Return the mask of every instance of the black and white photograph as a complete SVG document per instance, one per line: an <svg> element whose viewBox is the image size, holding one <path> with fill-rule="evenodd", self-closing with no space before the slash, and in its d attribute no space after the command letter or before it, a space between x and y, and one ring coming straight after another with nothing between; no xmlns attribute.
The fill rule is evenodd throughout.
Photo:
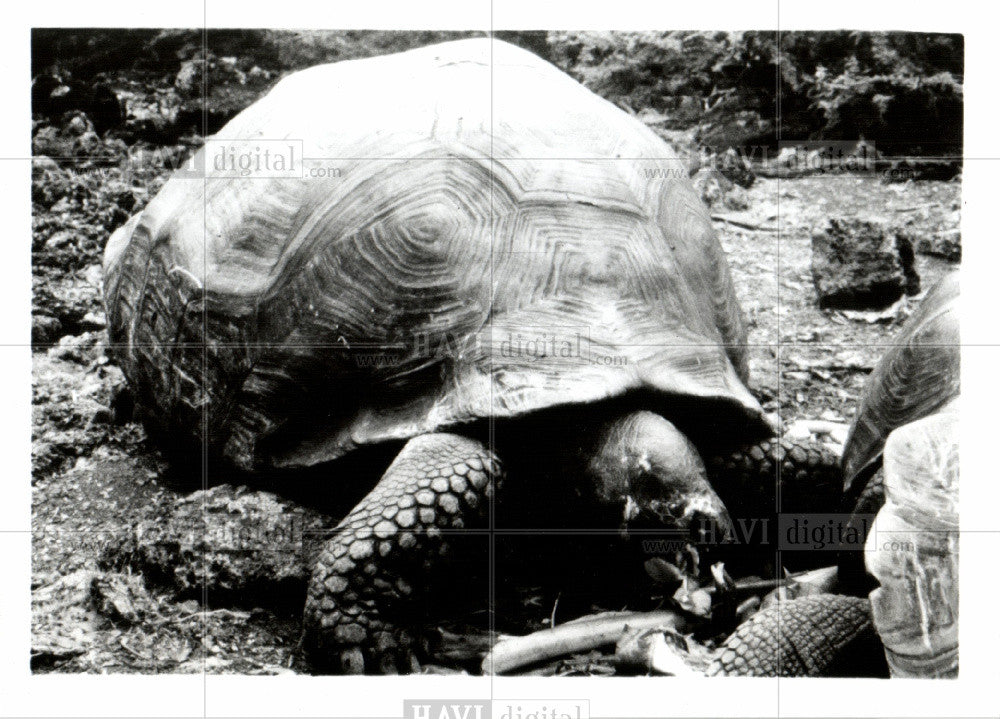
<svg viewBox="0 0 1000 719"><path fill-rule="evenodd" d="M672 22L665 6L623 26L612 14L522 10L501 23L498 0L469 21L442 11L381 17L377 6L297 23L270 13L262 22L208 1L171 16L39 14L14 30L23 76L5 94L19 96L8 211L25 218L12 240L24 253L7 270L30 304L30 333L3 339L25 362L6 373L30 395L30 408L9 420L18 462L5 481L20 488L0 527L27 555L13 569L24 612L4 618L5 716L290 716L536 719L644 716L997 716L1000 703L984 694L997 675L995 486L995 469L970 458L989 457L989 407L990 387L973 368L998 366L988 275L995 229L970 222L994 212L996 153L966 140L979 96L996 90L980 17L963 5L962 23L936 22L932 11L888 25L857 13L783 25L784 1L759 18L704 6L698 21Z"/></svg>

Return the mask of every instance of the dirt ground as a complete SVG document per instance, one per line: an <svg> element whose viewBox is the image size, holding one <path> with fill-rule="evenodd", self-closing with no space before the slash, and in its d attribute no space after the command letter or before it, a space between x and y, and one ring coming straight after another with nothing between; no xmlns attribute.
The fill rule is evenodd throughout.
<svg viewBox="0 0 1000 719"><path fill-rule="evenodd" d="M165 586L150 585L127 569L110 573L98 562L106 545L140 516L153 516L188 491L147 442L141 426L134 421L123 377L107 357L100 292L100 254L108 232L147 201L163 180L168 162L138 178L93 161L55 161L41 158L35 166L34 276L32 587L35 592L33 667L38 671L83 672L151 672L276 673L305 670L295 652L300 627L296 613L176 598ZM921 298L904 299L888 312L819 311L810 270L811 232L832 217L864 215L926 234L958 228L961 185L958 181L886 184L873 175L829 175L789 179L759 179L745 195L747 210L712 208L749 324L753 388L766 408L787 423L810 417L848 423L866 377L900 325ZM917 253L916 264L924 290L955 265L937 257ZM544 626L554 608L528 602L524 629Z"/></svg>

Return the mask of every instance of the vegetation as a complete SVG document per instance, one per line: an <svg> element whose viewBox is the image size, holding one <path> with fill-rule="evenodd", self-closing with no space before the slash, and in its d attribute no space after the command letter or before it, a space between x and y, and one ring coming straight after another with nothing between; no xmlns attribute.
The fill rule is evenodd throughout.
<svg viewBox="0 0 1000 719"><path fill-rule="evenodd" d="M843 31L778 33L770 32L535 32L498 32L501 37L544 56L607 99L632 110L648 109L663 116L666 129L690 132L695 141L719 148L755 145L776 146L779 141L865 139L887 155L961 155L964 45L962 35ZM95 82L106 82L138 109L147 104L152 90L161 106L178 108L168 121L179 130L200 129L210 132L257 97L286 72L320 63L377 55L481 33L452 32L208 30L37 30L33 34L33 76L56 76L64 84L61 97L83 99ZM46 97L36 97L36 110L66 111L67 103L45 104ZM149 123L137 127L148 135Z"/></svg>

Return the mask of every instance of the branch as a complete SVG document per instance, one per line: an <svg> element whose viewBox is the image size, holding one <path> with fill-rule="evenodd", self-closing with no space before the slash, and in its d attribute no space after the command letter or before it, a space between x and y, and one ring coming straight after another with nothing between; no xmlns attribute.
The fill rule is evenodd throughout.
<svg viewBox="0 0 1000 719"><path fill-rule="evenodd" d="M684 631L688 621L678 613L670 611L618 614L578 620L555 628L542 630L526 636L514 637L497 643L481 663L484 674L509 672L522 667L564 655L588 651L601 646L616 644L626 632L659 627L668 627L676 631Z"/></svg>

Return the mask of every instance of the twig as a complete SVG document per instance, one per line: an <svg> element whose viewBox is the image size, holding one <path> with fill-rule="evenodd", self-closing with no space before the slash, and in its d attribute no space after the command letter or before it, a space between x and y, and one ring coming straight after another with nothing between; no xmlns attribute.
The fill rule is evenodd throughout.
<svg viewBox="0 0 1000 719"><path fill-rule="evenodd" d="M739 595L758 594L764 592L768 592L778 588L808 582L815 578L836 569L833 567L824 567L819 569L803 571L788 575L782 578L756 579L747 579L736 581L731 588L725 592ZM717 586L704 587L709 593L717 593Z"/></svg>
<svg viewBox="0 0 1000 719"><path fill-rule="evenodd" d="M482 661L482 669L484 674L509 672L524 666L566 655L588 651L602 646L615 644L625 632L663 626L669 627L677 631L684 631L687 623L684 617L672 610L644 613L631 613L624 616L602 617L565 624L556 628L542 630L526 636L514 637L497 643Z"/></svg>
<svg viewBox="0 0 1000 719"><path fill-rule="evenodd" d="M128 643L125 637L120 637L119 642L120 646L126 650L131 655L144 662L150 662L154 661L152 657L144 655L131 647Z"/></svg>
<svg viewBox="0 0 1000 719"><path fill-rule="evenodd" d="M228 615L235 619L246 620L250 618L250 613L248 612L223 608L212 610L205 610L183 615L173 616L161 616L154 621L149 623L152 626L158 626L164 624L181 623L193 619L218 615Z"/></svg>
<svg viewBox="0 0 1000 719"><path fill-rule="evenodd" d="M779 228L770 226L760 225L733 219L722 215L711 215L711 219L715 221L719 221L739 228L753 231L768 232L778 232Z"/></svg>
<svg viewBox="0 0 1000 719"><path fill-rule="evenodd" d="M745 580L736 583L730 591L734 593L745 594L755 594L772 590L793 583L791 578L777 579ZM709 589L710 592L714 587Z"/></svg>
<svg viewBox="0 0 1000 719"><path fill-rule="evenodd" d="M792 587L811 584L817 586L826 587L824 583L836 578L836 565L789 574L779 579L757 579L743 580L736 582L733 588L729 591L739 596L746 595L756 595L786 587ZM710 592L715 588L706 588ZM829 591L828 587L824 590Z"/></svg>

